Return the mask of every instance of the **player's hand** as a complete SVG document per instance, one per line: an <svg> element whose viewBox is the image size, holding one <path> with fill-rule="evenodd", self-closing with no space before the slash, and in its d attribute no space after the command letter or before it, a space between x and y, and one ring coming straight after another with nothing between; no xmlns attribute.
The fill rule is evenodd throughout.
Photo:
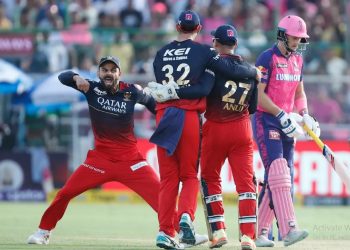
<svg viewBox="0 0 350 250"><path fill-rule="evenodd" d="M178 89L179 88L177 84L174 82L170 82L164 85L154 82L149 82L148 85L149 90L150 88L150 93L152 96L156 101L161 103L162 102L169 101L167 100L179 99L178 94L177 96L176 89Z"/></svg>
<svg viewBox="0 0 350 250"><path fill-rule="evenodd" d="M290 119L289 115L282 110L282 111L278 113L276 117L278 118L282 127L282 131L289 137L295 137L298 135L297 131L297 127L298 125L294 119Z"/></svg>
<svg viewBox="0 0 350 250"><path fill-rule="evenodd" d="M256 69L256 80L259 82L261 82L262 73L261 72L257 67L255 67Z"/></svg>
<svg viewBox="0 0 350 250"><path fill-rule="evenodd" d="M320 127L318 121L313 117L308 114L304 114L303 117L303 121L305 125L309 128L319 137L321 132L320 129ZM306 132L307 137L309 137L310 139L310 137Z"/></svg>
<svg viewBox="0 0 350 250"><path fill-rule="evenodd" d="M90 84L87 80L83 78L78 75L74 75L73 80L75 81L77 88L78 89L84 92L85 93L89 90L90 86Z"/></svg>

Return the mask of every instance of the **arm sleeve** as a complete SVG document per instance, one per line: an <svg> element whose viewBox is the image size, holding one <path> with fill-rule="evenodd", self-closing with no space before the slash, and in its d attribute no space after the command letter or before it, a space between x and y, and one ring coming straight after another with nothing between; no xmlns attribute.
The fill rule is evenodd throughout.
<svg viewBox="0 0 350 250"><path fill-rule="evenodd" d="M198 82L195 84L189 87L177 89L176 91L178 95L181 99L197 99L208 95L212 89L215 83L215 73L208 69L206 69L204 73L201 76Z"/></svg>
<svg viewBox="0 0 350 250"><path fill-rule="evenodd" d="M137 103L139 103L145 106L151 113L155 114L156 112L155 110L156 104L155 100L149 95L145 94L143 91L142 87L139 85L135 85L137 96Z"/></svg>
<svg viewBox="0 0 350 250"><path fill-rule="evenodd" d="M74 80L73 79L74 76L79 74L72 71L67 71L60 73L58 76L59 81L63 84L67 86L72 87L76 89L76 85Z"/></svg>
<svg viewBox="0 0 350 250"><path fill-rule="evenodd" d="M255 82L254 85L253 91L251 97L249 101L249 106L248 108L249 114L253 114L255 113L257 109L258 97L257 82Z"/></svg>
<svg viewBox="0 0 350 250"><path fill-rule="evenodd" d="M252 66L248 64L240 64L237 62L231 60L227 60L223 58L218 55L213 51L210 51L210 57L209 61L207 65L208 68L218 73L223 74L231 78L255 78L257 73L255 67Z"/></svg>
<svg viewBox="0 0 350 250"><path fill-rule="evenodd" d="M269 51L262 53L258 58L256 62L256 67L260 70L262 74L261 83L266 84L268 84L270 76L272 70L270 66L270 62L272 59L272 50L269 50Z"/></svg>

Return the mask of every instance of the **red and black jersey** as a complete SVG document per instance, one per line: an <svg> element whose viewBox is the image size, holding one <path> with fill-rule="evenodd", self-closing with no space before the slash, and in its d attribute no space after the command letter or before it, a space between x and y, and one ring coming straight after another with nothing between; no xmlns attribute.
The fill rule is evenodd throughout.
<svg viewBox="0 0 350 250"><path fill-rule="evenodd" d="M109 153L111 158L120 160L129 158L133 158L129 155L133 152L138 153L136 146L136 140L133 129L134 129L134 109L136 102L145 105L150 111L154 113L155 103L151 97L143 93L142 88L138 85L130 84L120 81L119 84L119 89L116 93L112 94L107 91L102 83L90 80L89 79L90 87L87 93L82 92L85 96L88 102L92 128L95 136L95 149L100 150L106 153ZM71 87L77 89L73 76L76 75L71 71L67 71L59 75L59 79L63 84Z"/></svg>

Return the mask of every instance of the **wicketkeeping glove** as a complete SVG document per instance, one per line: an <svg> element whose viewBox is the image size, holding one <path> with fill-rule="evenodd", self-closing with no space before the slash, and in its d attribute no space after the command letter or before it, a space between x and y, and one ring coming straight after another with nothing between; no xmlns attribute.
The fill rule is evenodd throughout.
<svg viewBox="0 0 350 250"><path fill-rule="evenodd" d="M289 115L282 110L282 111L278 113L276 117L278 118L282 127L282 131L289 137L293 137L297 136L297 127L298 125L294 119L290 119Z"/></svg>
<svg viewBox="0 0 350 250"><path fill-rule="evenodd" d="M178 96L175 90L179 88L177 84L174 82L170 82L164 85L156 82L149 82L148 85L149 90L150 88L150 93L154 99L158 102L164 102L169 100L178 99L180 98Z"/></svg>
<svg viewBox="0 0 350 250"><path fill-rule="evenodd" d="M321 132L320 129L319 123L318 122L314 117L309 115L310 114L304 114L303 117L303 121L308 128L309 128L319 137ZM307 134L307 133L305 134L309 137Z"/></svg>

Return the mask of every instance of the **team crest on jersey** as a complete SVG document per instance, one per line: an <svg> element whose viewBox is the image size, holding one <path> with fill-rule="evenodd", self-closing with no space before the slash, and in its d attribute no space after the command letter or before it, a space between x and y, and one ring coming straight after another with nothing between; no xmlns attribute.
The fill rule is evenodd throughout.
<svg viewBox="0 0 350 250"><path fill-rule="evenodd" d="M283 63L277 63L276 66L278 68L286 68L289 66L287 64Z"/></svg>
<svg viewBox="0 0 350 250"><path fill-rule="evenodd" d="M102 95L106 95L108 93L106 91L102 91L97 87L96 87L93 89L96 94L102 96Z"/></svg>
<svg viewBox="0 0 350 250"><path fill-rule="evenodd" d="M265 67L261 66L258 66L258 68L261 72L262 73L267 73L268 71Z"/></svg>
<svg viewBox="0 0 350 250"><path fill-rule="evenodd" d="M130 92L125 92L124 95L124 99L122 100L126 101L130 101L130 100L132 93Z"/></svg>
<svg viewBox="0 0 350 250"><path fill-rule="evenodd" d="M274 130L269 130L269 139L274 140L280 140L280 135L278 131Z"/></svg>
<svg viewBox="0 0 350 250"><path fill-rule="evenodd" d="M186 14L185 16L185 20L192 20L192 14Z"/></svg>

